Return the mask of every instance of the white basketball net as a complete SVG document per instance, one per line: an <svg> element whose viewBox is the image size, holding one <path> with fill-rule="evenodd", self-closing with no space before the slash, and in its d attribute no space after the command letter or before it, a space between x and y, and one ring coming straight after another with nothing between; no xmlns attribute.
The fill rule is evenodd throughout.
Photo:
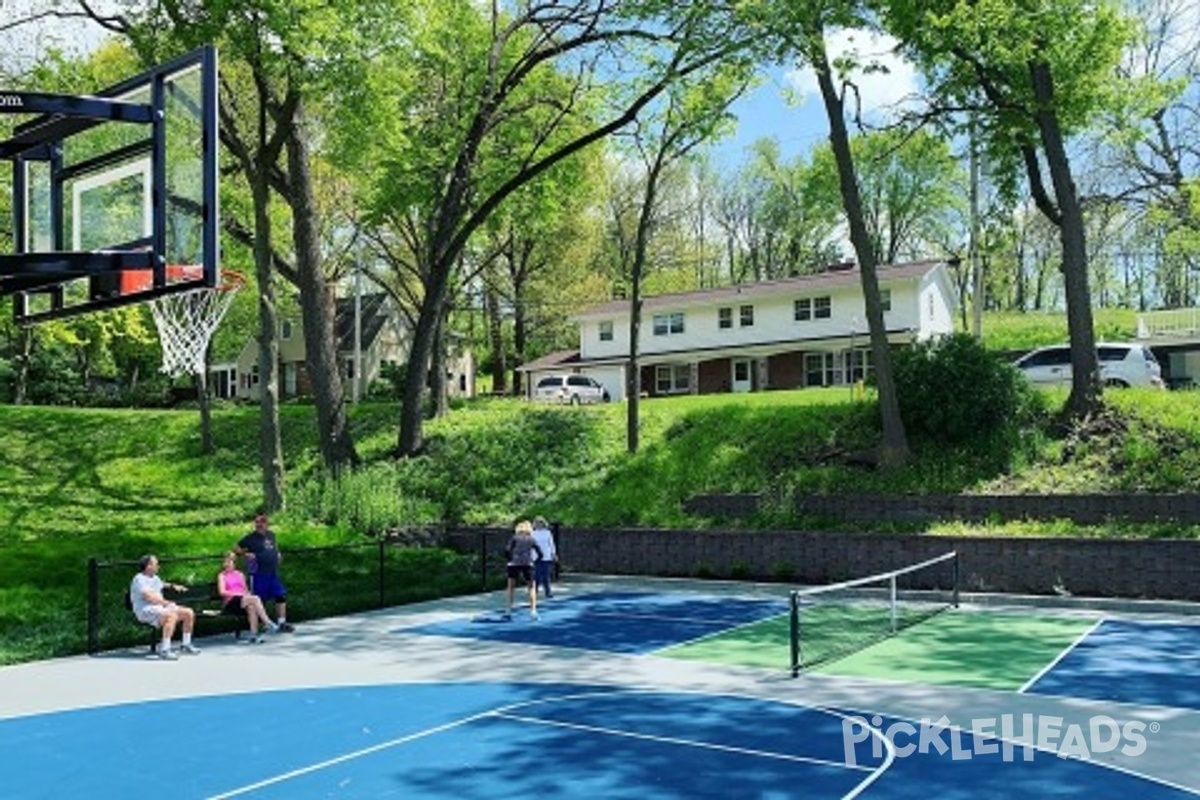
<svg viewBox="0 0 1200 800"><path fill-rule="evenodd" d="M240 275L227 271L222 275L226 282L216 288L204 288L153 298L150 303L163 351L161 371L173 377L202 374L205 370L205 354L212 336L244 281Z"/></svg>

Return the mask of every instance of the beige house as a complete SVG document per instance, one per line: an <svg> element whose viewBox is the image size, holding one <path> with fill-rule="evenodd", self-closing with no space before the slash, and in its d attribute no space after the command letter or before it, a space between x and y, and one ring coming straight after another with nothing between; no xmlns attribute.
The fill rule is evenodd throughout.
<svg viewBox="0 0 1200 800"><path fill-rule="evenodd" d="M386 368L406 365L409 353L409 330L403 317L385 293L362 295L360 303L361 353L361 370L356 370L356 352L355 297L338 299L335 323L341 374L347 398L355 397L355 376L361 373L361 381L357 387L359 397L365 397L374 383L386 379ZM281 318L279 334L280 360L279 367L281 399L312 395L312 389L306 361L306 349L301 321L298 315ZM258 343L253 338L245 343L235 362L212 365L209 383L216 397L254 401L259 399ZM472 354L466 350L452 354L447 364L449 393L453 396L474 396L475 372Z"/></svg>

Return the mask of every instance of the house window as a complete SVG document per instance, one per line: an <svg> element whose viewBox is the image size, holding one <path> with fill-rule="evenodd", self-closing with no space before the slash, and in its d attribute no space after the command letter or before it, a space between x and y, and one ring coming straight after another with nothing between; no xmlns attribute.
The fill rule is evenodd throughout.
<svg viewBox="0 0 1200 800"><path fill-rule="evenodd" d="M719 329L730 329L733 327L732 318L732 307L724 307L718 309L718 325Z"/></svg>
<svg viewBox="0 0 1200 800"><path fill-rule="evenodd" d="M656 366L656 394L675 394L688 392L690 388L690 367L686 364L671 364Z"/></svg>
<svg viewBox="0 0 1200 800"><path fill-rule="evenodd" d="M680 311L667 314L655 314L653 320L654 336L660 336L671 334L680 334L684 333L684 314Z"/></svg>
<svg viewBox="0 0 1200 800"><path fill-rule="evenodd" d="M751 327L754 323L754 305L742 305L739 310L739 321L740 327Z"/></svg>
<svg viewBox="0 0 1200 800"><path fill-rule="evenodd" d="M871 372L869 354L869 349L850 349L843 352L846 364L845 371L849 383L867 379Z"/></svg>
<svg viewBox="0 0 1200 800"><path fill-rule="evenodd" d="M801 298L794 301L794 320L799 321L809 321L815 319L827 319L831 317L832 308L830 295L813 298Z"/></svg>
<svg viewBox="0 0 1200 800"><path fill-rule="evenodd" d="M345 360L345 378L348 380L355 380L355 359L351 357L346 359Z"/></svg>
<svg viewBox="0 0 1200 800"><path fill-rule="evenodd" d="M812 387L837 385L842 383L842 359L833 353L807 353L805 357L805 386Z"/></svg>
<svg viewBox="0 0 1200 800"><path fill-rule="evenodd" d="M885 312L891 311L891 289L881 289L880 293L882 310Z"/></svg>
<svg viewBox="0 0 1200 800"><path fill-rule="evenodd" d="M280 322L280 336L281 340L287 341L292 338L292 321L285 319Z"/></svg>
<svg viewBox="0 0 1200 800"><path fill-rule="evenodd" d="M599 324L599 340L603 342L608 342L613 341L613 321L601 321Z"/></svg>

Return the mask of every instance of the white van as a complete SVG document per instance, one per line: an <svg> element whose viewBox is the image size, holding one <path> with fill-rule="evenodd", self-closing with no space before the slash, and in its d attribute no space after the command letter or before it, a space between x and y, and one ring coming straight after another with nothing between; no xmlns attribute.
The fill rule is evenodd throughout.
<svg viewBox="0 0 1200 800"><path fill-rule="evenodd" d="M608 391L594 379L588 376L576 374L545 376L539 380L533 392L533 400L556 402L573 405L609 402L610 398Z"/></svg>
<svg viewBox="0 0 1200 800"><path fill-rule="evenodd" d="M1101 383L1109 387L1145 387L1164 388L1160 365L1150 349L1140 344L1100 343L1097 347ZM1072 370L1069 345L1056 345L1037 349L1017 360L1014 364L1033 384L1069 386L1072 380Z"/></svg>

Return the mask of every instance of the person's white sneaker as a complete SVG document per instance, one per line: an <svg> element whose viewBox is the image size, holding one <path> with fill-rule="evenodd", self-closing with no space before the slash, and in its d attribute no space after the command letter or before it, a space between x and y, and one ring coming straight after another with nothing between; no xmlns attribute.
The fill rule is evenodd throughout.
<svg viewBox="0 0 1200 800"><path fill-rule="evenodd" d="M192 655L197 655L202 651L190 643L187 644L182 644L180 648L181 652Z"/></svg>
<svg viewBox="0 0 1200 800"><path fill-rule="evenodd" d="M158 655L161 660L177 660L179 656L176 652L171 649L160 649Z"/></svg>

